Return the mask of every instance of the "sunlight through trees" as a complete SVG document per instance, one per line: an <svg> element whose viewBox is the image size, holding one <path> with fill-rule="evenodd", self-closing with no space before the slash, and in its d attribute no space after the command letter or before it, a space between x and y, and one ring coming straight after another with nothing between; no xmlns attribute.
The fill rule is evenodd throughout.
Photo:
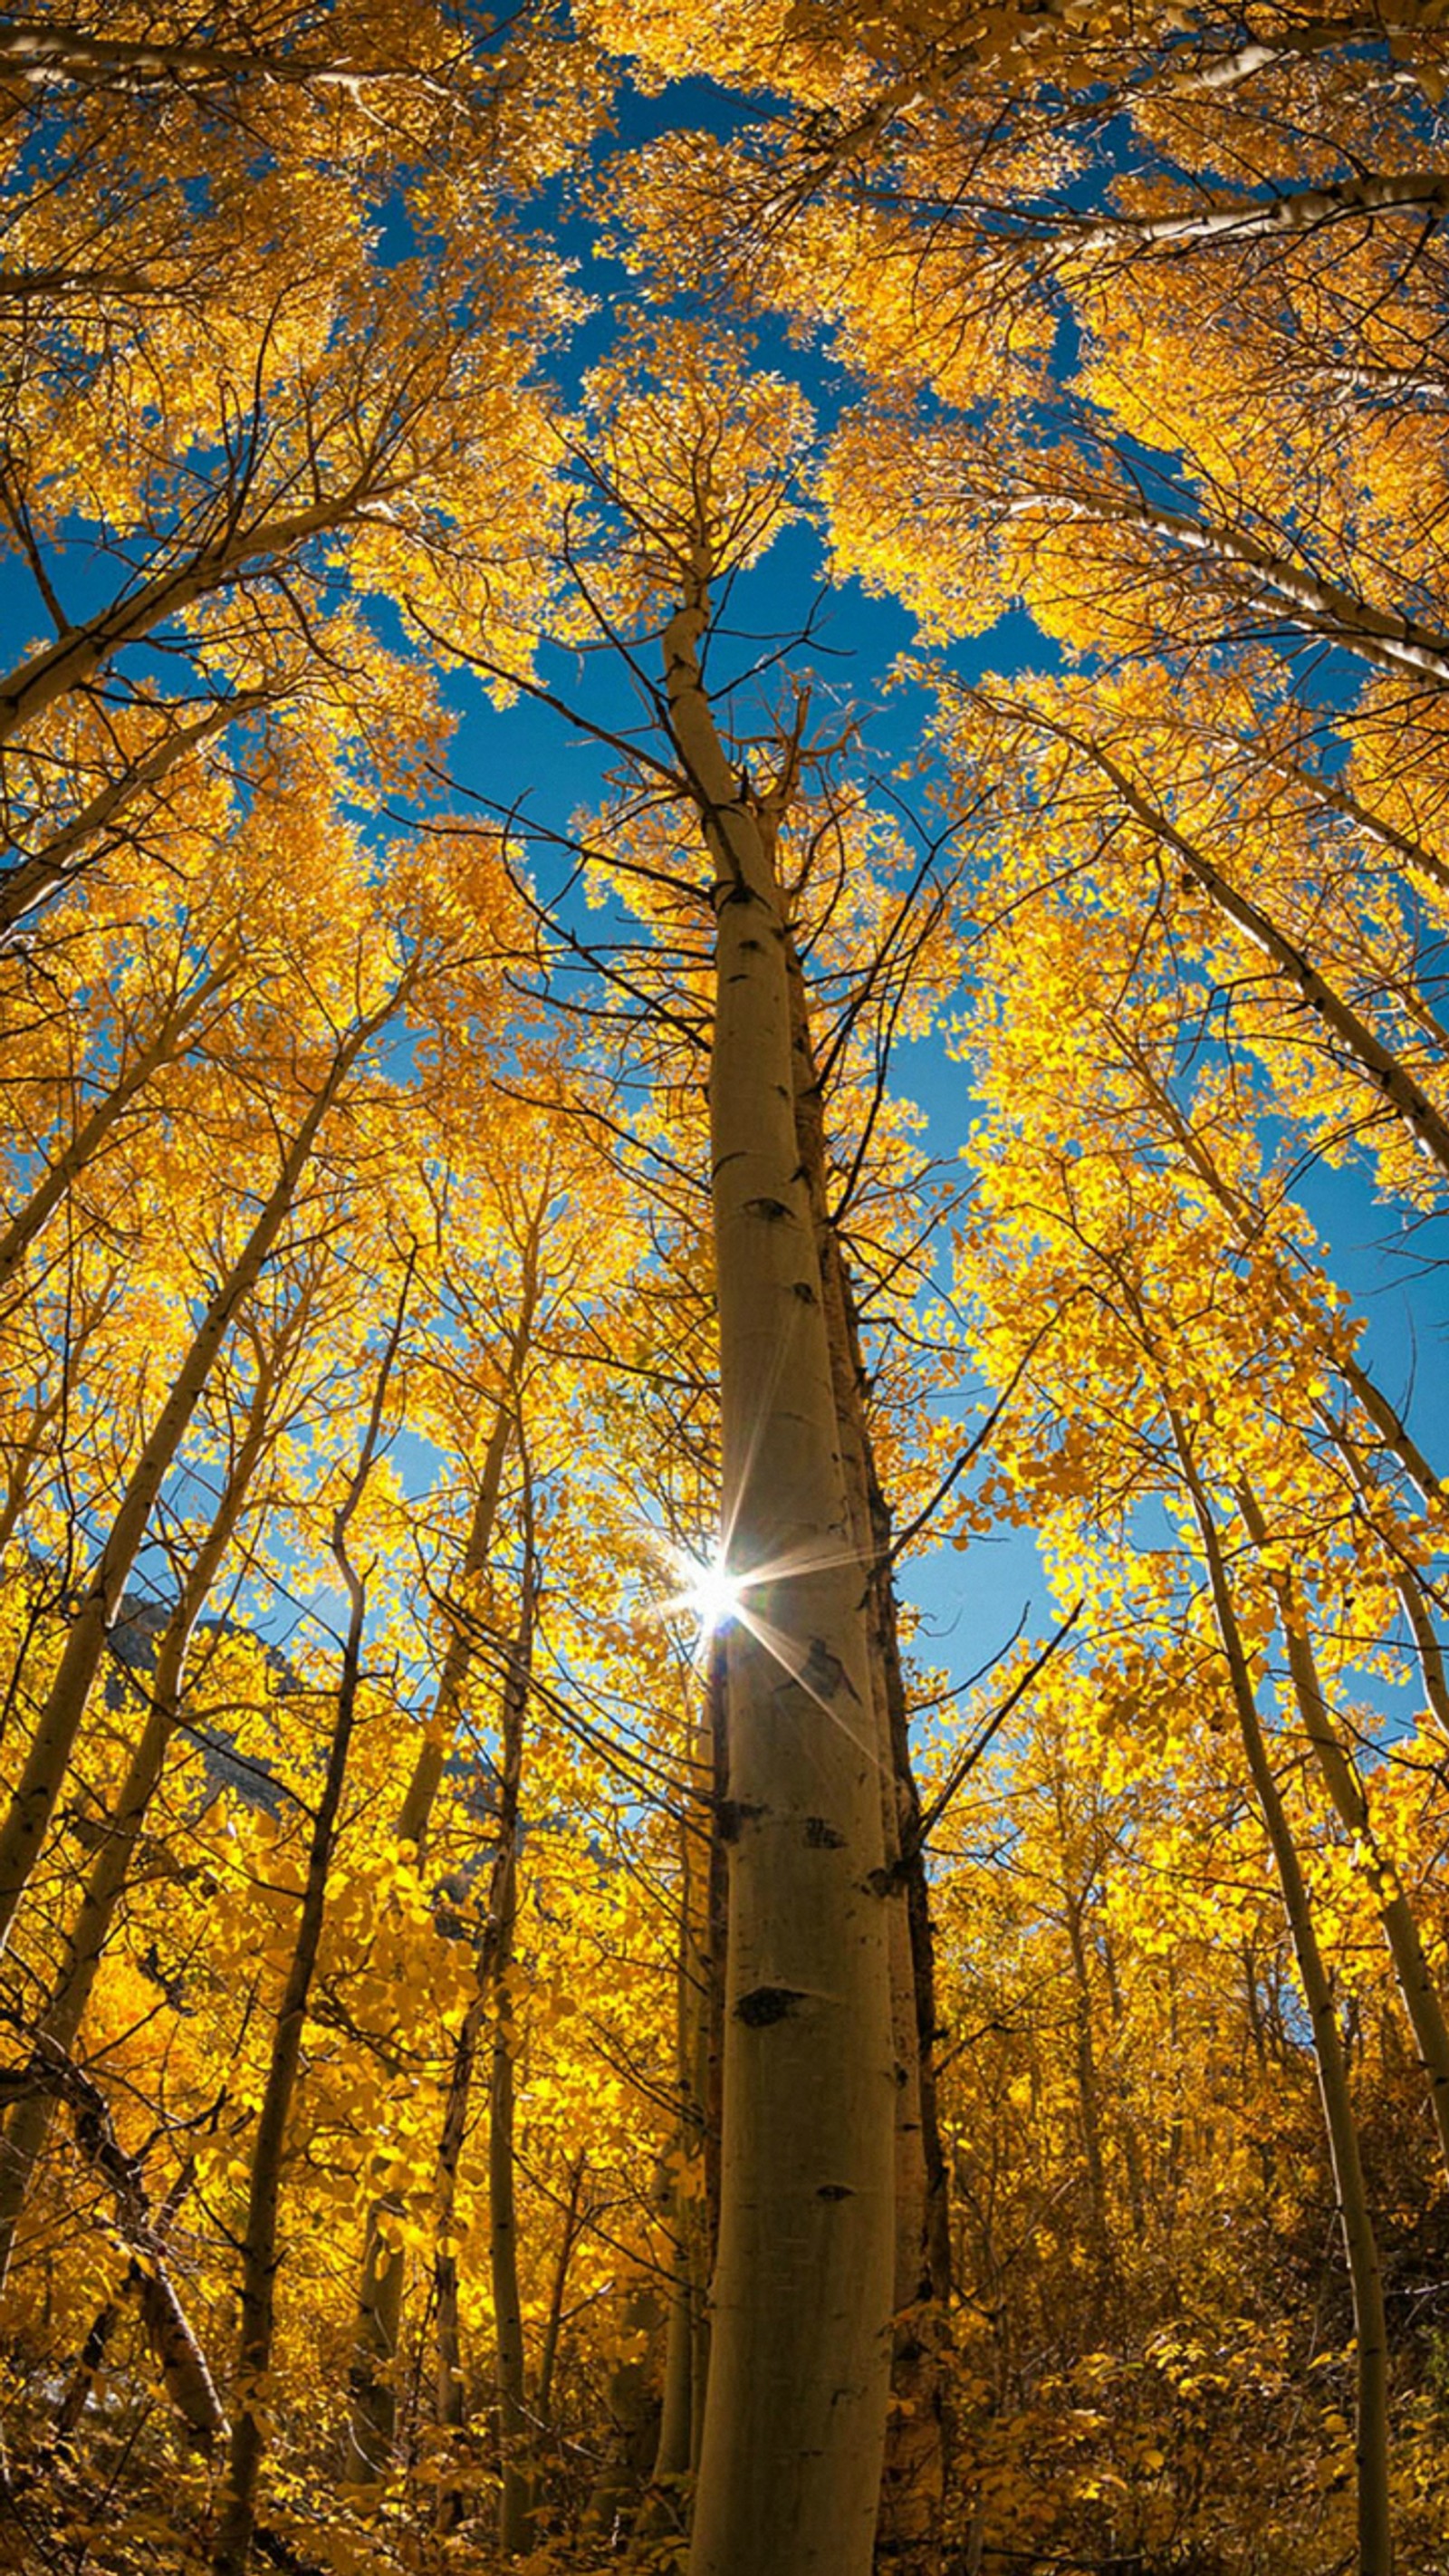
<svg viewBox="0 0 1449 2576"><path fill-rule="evenodd" d="M1449 28L1438 6L1250 0L1144 13L1117 0L582 0L490 16L462 0L45 0L1 22L0 861L0 2565L47 2576L877 2576L1442 2576L1449 2554L1449 1423L1442 1387L1449 1134Z"/></svg>

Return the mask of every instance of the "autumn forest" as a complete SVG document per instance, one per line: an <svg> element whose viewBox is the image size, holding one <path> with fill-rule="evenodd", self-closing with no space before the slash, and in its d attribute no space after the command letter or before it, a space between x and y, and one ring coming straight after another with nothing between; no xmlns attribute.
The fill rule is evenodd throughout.
<svg viewBox="0 0 1449 2576"><path fill-rule="evenodd" d="M1449 9L1443 0L519 0L33 0L0 28L0 2514L0 2568L70 2576L1443 2576L1449 2561L1449 922Z"/></svg>

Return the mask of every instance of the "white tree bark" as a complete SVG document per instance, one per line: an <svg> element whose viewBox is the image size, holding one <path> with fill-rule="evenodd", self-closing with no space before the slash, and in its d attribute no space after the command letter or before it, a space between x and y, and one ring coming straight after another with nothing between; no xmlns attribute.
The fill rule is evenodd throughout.
<svg viewBox="0 0 1449 2576"><path fill-rule="evenodd" d="M860 1569L854 1558L810 1205L796 1147L786 943L777 890L757 820L728 763L702 683L698 650L709 619L708 556L702 543L663 643L671 730L717 872L716 1013L710 1089L727 1564L750 1581L745 1614L729 1631L729 1916L720 2223L710 2367L689 2576L869 2576L888 2400L893 2238L893 2086L880 1776Z"/></svg>

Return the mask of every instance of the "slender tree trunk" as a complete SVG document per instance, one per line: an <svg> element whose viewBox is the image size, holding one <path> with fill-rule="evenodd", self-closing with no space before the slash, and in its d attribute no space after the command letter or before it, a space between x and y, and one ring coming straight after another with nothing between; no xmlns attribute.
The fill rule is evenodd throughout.
<svg viewBox="0 0 1449 2576"><path fill-rule="evenodd" d="M1271 1848L1309 2016L1352 2295L1357 2353L1356 2425L1358 2576L1393 2576L1389 2473L1388 2355L1382 2284L1343 2047L1329 1979L1318 1943L1302 1868L1262 1733L1247 1655L1236 1620L1217 1528L1183 1426L1172 1418L1182 1469L1203 1544L1215 1617L1251 1778Z"/></svg>
<svg viewBox="0 0 1449 2576"><path fill-rule="evenodd" d="M708 2280L704 2164L709 2034L708 1881L709 1855L689 1812L681 1824L680 1914L676 1955L676 2075L680 2113L674 2139L677 2167L666 2197L673 2242L673 2273L667 2329L663 2405L648 2498L637 2527L641 2535L678 2527L682 2519L680 2489L697 2459L697 2412L703 2402L708 2359L699 2350ZM693 1770L702 1785L712 1767L707 1719L698 1731Z"/></svg>
<svg viewBox="0 0 1449 2576"><path fill-rule="evenodd" d="M569 2288L569 2270L583 2225L578 2212L590 2155L581 2147L569 2169L569 2200L564 2201L564 2232L558 2238L558 2261L553 2266L553 2286L548 2292L548 2315L543 2320L543 2340L538 2348L538 2430L547 2433L553 2423L553 2374L558 2366L558 2346L564 2333L564 2296Z"/></svg>
<svg viewBox="0 0 1449 2576"><path fill-rule="evenodd" d="M24 1768L0 1833L0 1952L7 1945L16 1912L54 1810L109 1634L162 1483L176 1455L236 1311L251 1291L285 1220L321 1126L362 1047L400 997L395 992L384 1010L358 1023L344 1040L285 1157L275 1185L238 1256L210 1303L134 1470L104 1546L87 1575L81 1606L68 1632L54 1681L37 1721Z"/></svg>
<svg viewBox="0 0 1449 2576"><path fill-rule="evenodd" d="M624 2350L612 2363L608 2381L607 2406L610 2427L603 2463L592 2487L583 2526L591 2541L612 2549L624 2541L629 2517L647 2480L655 2436L655 2373L648 2348L655 2343L664 2310L654 2275L636 2273L629 2281L621 2302L620 2327Z"/></svg>
<svg viewBox="0 0 1449 2576"><path fill-rule="evenodd" d="M496 2342L495 2375L502 2477L498 2544L504 2560L522 2555L529 2546L531 2527L531 2434L526 2407L525 2356L518 2264L515 2135L515 2071L518 2037L511 1987L517 1917L520 1802L525 1725L531 1677L533 1626L537 1584L530 1516L526 1511L520 1622L503 1696L498 1836L489 1932L489 1979L495 2003L489 2107L489 2253Z"/></svg>
<svg viewBox="0 0 1449 2576"><path fill-rule="evenodd" d="M1391 1866L1379 1848L1357 1764L1344 1749L1323 1690L1301 1601L1291 1573L1272 1578L1295 1696L1303 1726L1336 1814L1354 1841L1373 1892L1401 1996L1415 2040L1446 2175L1449 2180L1449 2025L1427 1961L1415 1916ZM1239 1495L1244 1521L1256 1547L1266 1546L1268 1532L1252 1495L1245 1490Z"/></svg>
<svg viewBox="0 0 1449 2576"><path fill-rule="evenodd" d="M1104 2306L1116 2298L1117 2279L1102 2139L1101 2091L1093 2030L1093 1996L1082 1926L1082 1899L1068 1890L1064 1894L1065 1923L1073 1977L1073 2028L1076 2077L1088 2190L1088 2215L1091 2256L1097 2279L1098 2296Z"/></svg>
<svg viewBox="0 0 1449 2576"><path fill-rule="evenodd" d="M1125 2019L1125 2007L1113 1944L1105 1923L1100 1930L1100 1947L1115 2037L1114 2054L1118 2060L1113 2083L1125 2178L1133 2231L1139 2241L1144 2237L1147 2223L1145 2181L1137 2132L1130 2108L1130 2088L1121 2065L1121 2040Z"/></svg>
<svg viewBox="0 0 1449 2576"><path fill-rule="evenodd" d="M70 692L84 688L121 650L146 638L163 622L183 614L193 603L227 584L249 564L280 563L312 539L345 525L368 495L361 483L341 495L316 502L310 509L247 521L228 509L217 537L197 547L189 557L130 589L83 624L70 629L0 678L0 742L5 742Z"/></svg>
<svg viewBox="0 0 1449 2576"><path fill-rule="evenodd" d="M461 2429L467 2417L459 2315L459 2276L452 2240L457 2182L478 2045L491 2016L494 2025L489 2062L489 2257L496 2335L494 2378L502 2470L499 2541L504 2556L519 2556L528 2547L531 2496L521 2301L517 2274L513 2051L515 2043L508 1984L517 1914L517 1851L524 1737L530 1688L537 1585L531 1506L525 1477L524 1554L518 1631L509 1654L501 1707L496 1838L487 1917L478 1963L478 1985L458 2038L439 2151L435 2191L436 2218L437 2414L442 2425ZM439 2523L451 2530L461 2511L461 2497L446 2490L440 2498Z"/></svg>
<svg viewBox="0 0 1449 2576"><path fill-rule="evenodd" d="M536 2412L541 2433L550 2430L554 2379L562 2331L565 2298L571 2262L580 2231L580 2205L588 2153L581 2148L570 2170L568 2197L564 2207L563 2224L541 2344L537 2388Z"/></svg>
<svg viewBox="0 0 1449 2576"><path fill-rule="evenodd" d="M1228 594L1260 617L1282 602L1282 611L1299 629L1415 685L1428 681L1439 688L1449 684L1449 633L1424 625L1398 610L1383 608L1353 588L1317 577L1302 560L1294 561L1244 531L1145 503L1123 503L1115 494L1103 507L1077 494L1064 495L1069 517L1135 527L1162 537L1189 559L1208 566Z"/></svg>
<svg viewBox="0 0 1449 2576"><path fill-rule="evenodd" d="M510 1348L508 1372L485 1453L461 1563L434 1703L397 1821L397 1840L412 1845L420 1863L463 1696L479 1645L478 1590L488 1568L506 1460L516 1426L519 1387L536 1308L538 1229L535 1225L526 1250L522 1305ZM351 2368L349 2434L345 2475L351 2484L370 2485L386 2477L395 2452L397 2403L395 2376L401 2340L405 2263L401 2249L391 2242L390 2220L401 2216L402 2201L386 2195L370 2208L366 2224Z"/></svg>
<svg viewBox="0 0 1449 2576"><path fill-rule="evenodd" d="M1428 1710L1445 1738L1449 1742L1449 1683L1443 1650L1435 1627L1430 1601L1422 1576L1407 1547L1393 1534L1387 1539L1393 1555L1393 1584L1414 1642ZM1385 1497L1358 1444L1342 1428L1326 1422L1329 1433L1346 1464L1355 1487L1370 1513ZM1443 1498L1435 1478L1415 1474L1412 1478L1429 1504Z"/></svg>
<svg viewBox="0 0 1449 2576"><path fill-rule="evenodd" d="M266 1444L268 1414L277 1372L262 1368L258 1376L244 1433L210 1528L190 1568L158 1649L146 1716L117 1801L91 1869L57 1980L38 2024L42 2037L67 2055L74 2045L130 1872L140 1832L160 1779L180 1715L186 1666L194 1629L234 1534L249 1487ZM39 2091L15 2105L0 2147L0 2291L8 2275L16 2228L53 2115L53 2097Z"/></svg>
<svg viewBox="0 0 1449 2576"><path fill-rule="evenodd" d="M41 1455L46 1430L62 1410L67 1385L64 1377L60 1387L39 1396L31 1409L24 1432L7 1443L8 1454L0 1503L0 1565L2 1567L28 1496L31 1479ZM71 1365L78 1355L73 1337L67 1355Z"/></svg>
<svg viewBox="0 0 1449 2576"><path fill-rule="evenodd" d="M710 617L707 552L701 541L683 602L667 625L663 649L670 727L717 872L716 1010L710 1087L727 1565L749 1588L728 1634L730 1899L720 2226L708 2392L690 2570L703 2576L867 2576L872 2557L889 2385L892 2247L893 2085L880 1774L861 1586L840 1453L818 1254L795 1132L788 962L780 899L758 822L732 773L702 684L698 654Z"/></svg>
<svg viewBox="0 0 1449 2576"><path fill-rule="evenodd" d="M458 2035L440 2139L436 2180L438 2250L435 2259L437 2361L436 2412L439 2425L460 2430L466 2421L466 2399L461 2346L458 2263L451 2242L458 2174L478 2046L493 1998L481 1979ZM451 2528L459 2509L459 2498L445 2494L440 2503L440 2520L444 2528Z"/></svg>
<svg viewBox="0 0 1449 2576"><path fill-rule="evenodd" d="M254 2530L265 2421L264 2391L274 2342L276 2277L279 2265L278 2222L286 2136L300 2065L302 2043L323 1928L327 1877L333 1854L359 1693L366 1612L366 1584L348 1555L348 1532L377 1452L385 1390L400 1339L411 1265L393 1329L377 1373L370 1413L356 1469L333 1522L332 1549L348 1597L349 1612L336 1709L321 1795L314 1816L297 1934L279 2010L254 2143L242 2240L241 2325L237 2370L237 2397L224 2498L213 2561L215 2576L245 2576Z"/></svg>
<svg viewBox="0 0 1449 2576"><path fill-rule="evenodd" d="M127 2154L116 2134L107 2103L90 2076L47 2040L38 2038L28 2072L30 2081L67 2103L74 2116L77 2145L113 2199L115 2231L132 2258L124 2287L135 2292L146 2337L170 2400L195 2447L208 2452L228 2427L207 2361L172 2279L165 2242L169 2221L190 2178L189 2172L158 2213L152 2209L140 2159Z"/></svg>

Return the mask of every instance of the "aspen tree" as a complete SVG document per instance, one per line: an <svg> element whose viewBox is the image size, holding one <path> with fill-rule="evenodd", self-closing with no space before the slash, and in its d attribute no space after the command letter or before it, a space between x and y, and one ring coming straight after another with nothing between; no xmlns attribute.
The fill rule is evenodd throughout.
<svg viewBox="0 0 1449 2576"><path fill-rule="evenodd" d="M332 1520L332 1549L348 1603L348 1616L321 1792L312 1819L296 1934L277 2014L253 2145L241 2245L241 2322L237 2361L237 2400L228 2457L227 2478L212 2563L217 2576L245 2576L255 2527L257 2490L264 2448L265 2390L275 2336L279 2205L285 2148L323 1928L328 1880L358 1708L367 1612L367 1572L358 1570L349 1552L349 1533L379 1452L388 1384L402 1332L415 1261L410 1256L392 1328L375 1371L371 1402L358 1457Z"/></svg>
<svg viewBox="0 0 1449 2576"><path fill-rule="evenodd" d="M508 1656L501 1705L495 1852L486 1939L486 1969L494 2004L488 2108L489 2252L495 2339L495 2377L502 2476L498 2533L500 2553L506 2559L522 2555L529 2547L531 2479L527 2462L530 2435L525 2400L525 2356L518 2262L515 2057L518 2046L512 1988L518 1904L521 1783L539 1580L526 1459L518 1631ZM440 2370L445 2366L441 2326L445 2307L440 2279Z"/></svg>
<svg viewBox="0 0 1449 2576"><path fill-rule="evenodd" d="M71 2063L63 2050L42 2038L36 2048L29 2087L70 2105L75 2113L78 2142L87 2161L94 2166L114 2200L117 2230L132 2259L126 2285L135 2287L144 2329L168 2393L192 2440L207 2453L228 2428L207 2360L180 2299L168 2264L164 2222L158 2226L138 2165L121 2147L108 2106L92 2079ZM22 2111L32 2092L22 2089L16 2108Z"/></svg>
<svg viewBox="0 0 1449 2576"><path fill-rule="evenodd" d="M799 958L788 931L797 1140L816 1232L840 1442L856 1550L863 1573L882 1797L896 2102L893 2393L877 2542L891 2560L924 2567L935 2563L944 2483L938 2356L931 2346L941 2331L949 2289L949 2234L940 2143L935 2130L931 2066L934 2023L932 1941L898 1642L889 1512L875 1463L865 1404L865 1374L852 1282L829 1199L822 1093Z"/></svg>
<svg viewBox="0 0 1449 2576"><path fill-rule="evenodd" d="M1147 831L1166 846L1221 913L1265 955L1403 1121L1422 1150L1449 1179L1449 1121L1396 1056L1382 1044L1364 1020L1257 904L1232 885L1219 867L1154 804L1101 743L1078 734L1069 723L1046 713L1035 720L1085 754L1109 781L1124 806Z"/></svg>
<svg viewBox="0 0 1449 2576"><path fill-rule="evenodd" d="M1449 2175L1449 2029L1412 1908L1376 1836L1361 1775L1336 1726L1319 1673L1299 1587L1287 1568L1270 1575L1299 1713L1335 1812L1362 1855L1428 2086L1432 2116ZM1256 1548L1268 1546L1269 1532L1254 1494L1245 1485L1238 1497L1244 1524Z"/></svg>
<svg viewBox="0 0 1449 2576"><path fill-rule="evenodd" d="M531 1338L538 1295L537 1227L526 1243L520 1306L509 1350L504 1380L484 1454L453 1599L447 1606L448 1629L434 1703L398 1818L398 1841L411 1846L420 1861L465 1690L480 1650L480 1622L475 1603L489 1568L506 1462L517 1433L522 1373ZM405 2267L400 2250L388 2242L386 2223L396 2206L383 2199L369 2211L362 2262L355 2349L350 2375L351 2411L347 2475L362 2484L386 2475L397 2429L393 2374L399 2354Z"/></svg>
<svg viewBox="0 0 1449 2576"><path fill-rule="evenodd" d="M891 2174L887 1958L882 1903L881 1771L809 1201L798 1174L785 926L765 844L720 746L699 668L715 565L706 523L690 531L682 594L662 640L670 724L717 871L716 1011L711 1098L727 1563L736 1583L749 1580L751 1625L732 1627L729 1642L730 1889L721 2214L704 2437L691 2550L691 2576L870 2566L885 2415Z"/></svg>
<svg viewBox="0 0 1449 2576"><path fill-rule="evenodd" d="M667 2198L672 2266L659 2430L646 2501L638 2522L641 2533L673 2527L683 2484L697 2460L707 2382L709 2235L705 2190L711 1985L707 1917L710 1849L687 1806L679 1822L679 1916L675 1970L675 2063L680 2115L672 2150L676 2173ZM703 1798L714 1773L708 1719L698 1729L692 1766Z"/></svg>
<svg viewBox="0 0 1449 2576"><path fill-rule="evenodd" d="M1213 1611L1252 1781L1270 1843L1313 2031L1314 2047L1353 2295L1357 2383L1356 2442L1359 2576L1391 2576L1393 2562L1389 2453L1387 2334L1379 2262L1344 2054L1329 1978L1322 1960L1300 1861L1266 1748L1248 1664L1236 1618L1217 1526L1184 1427L1174 1420L1174 1437L1207 1563Z"/></svg>
<svg viewBox="0 0 1449 2576"><path fill-rule="evenodd" d="M185 1572L177 1602L162 1633L147 1693L147 1713L67 1938L60 1974L37 2023L37 2046L66 2054L73 2048L133 1862L136 1847L181 1716L187 1666L196 1626L238 1527L256 1472L280 1428L274 1418L278 1389L308 1323L312 1300L304 1289L269 1349L258 1346L256 1376L240 1435L209 1528ZM18 2218L49 2127L50 2100L39 2095L17 2105L0 2143L0 2292L8 2274Z"/></svg>
<svg viewBox="0 0 1449 2576"><path fill-rule="evenodd" d="M884 1812L891 1771L878 1734L863 1589L846 1484L815 1226L796 1133L788 923L758 805L727 757L701 664L713 620L711 586L759 553L782 514L803 424L799 401L773 379L746 380L736 353L674 328L635 337L589 389L600 433L581 470L628 533L611 585L630 621L662 620L661 726L714 872L713 1030L710 1081L712 1190L721 1377L723 1566L743 1606L727 1637L729 1891L720 2210L704 2432L692 2543L693 2576L718 2576L746 2561L761 2571L865 2567L872 2551L886 2410L894 2162Z"/></svg>
<svg viewBox="0 0 1449 2576"><path fill-rule="evenodd" d="M69 1626L59 1666L33 1731L27 1757L0 1833L0 1944L7 1939L63 1783L108 1636L160 1490L239 1307L249 1295L285 1222L319 1133L362 1050L402 1000L418 968L415 961L392 988L383 1003L359 1019L337 1047L330 1066L285 1154L275 1182L245 1241L207 1307L165 1403L152 1426L106 1541L88 1573L79 1610Z"/></svg>

